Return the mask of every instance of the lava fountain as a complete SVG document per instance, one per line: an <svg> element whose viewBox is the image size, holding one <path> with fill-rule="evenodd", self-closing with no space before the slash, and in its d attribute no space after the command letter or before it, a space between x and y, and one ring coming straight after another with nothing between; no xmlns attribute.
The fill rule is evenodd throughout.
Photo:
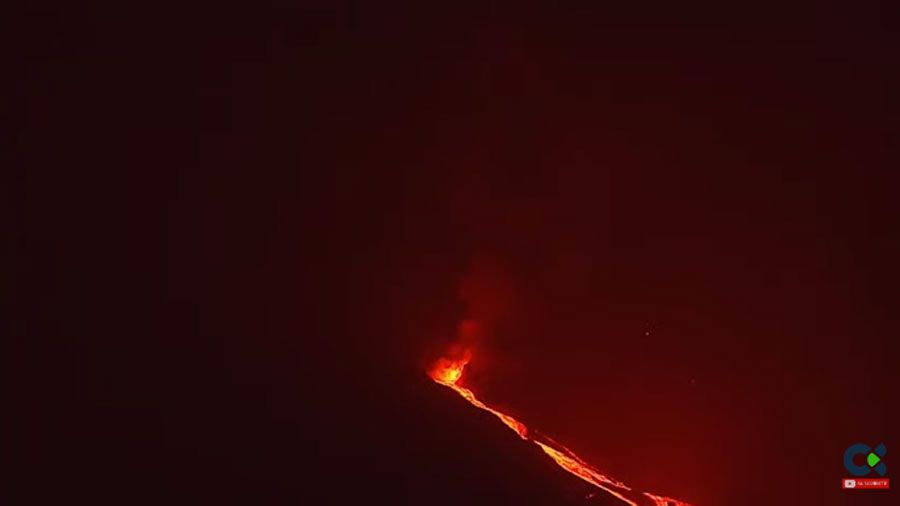
<svg viewBox="0 0 900 506"><path fill-rule="evenodd" d="M540 434L530 432L526 425L508 415L490 407L479 400L471 390L458 384L471 357L471 353L467 351L459 359L440 358L429 371L429 376L436 382L452 389L474 406L494 415L508 427L517 433L520 438L536 445L563 469L590 484L610 494L628 505L639 506L638 499L646 504L648 499L653 506L690 506L689 504L678 500L645 492L637 492L624 484L600 472L584 461L570 450L549 438Z"/></svg>

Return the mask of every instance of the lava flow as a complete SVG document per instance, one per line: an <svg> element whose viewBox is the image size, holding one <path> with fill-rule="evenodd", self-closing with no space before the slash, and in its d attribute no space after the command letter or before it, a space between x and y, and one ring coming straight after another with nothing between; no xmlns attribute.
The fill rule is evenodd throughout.
<svg viewBox="0 0 900 506"><path fill-rule="evenodd" d="M670 498L647 493L637 493L623 483L606 476L582 460L570 450L543 435L530 433L526 426L514 418L490 407L479 400L471 390L458 384L464 370L470 359L470 354L466 353L462 358L455 360L444 358L439 359L429 372L430 377L435 381L454 390L473 405L494 415L523 439L537 445L563 469L631 506L640 506L632 497L637 496L650 501L653 506L691 506L687 503Z"/></svg>

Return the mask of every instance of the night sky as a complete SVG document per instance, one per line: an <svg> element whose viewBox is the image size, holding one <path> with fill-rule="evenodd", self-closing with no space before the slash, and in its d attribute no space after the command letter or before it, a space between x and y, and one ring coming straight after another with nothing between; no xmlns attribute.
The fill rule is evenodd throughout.
<svg viewBox="0 0 900 506"><path fill-rule="evenodd" d="M577 504L582 490L493 419L429 380L424 370L453 344L457 327L466 317L486 322L465 380L479 397L561 442L604 471L636 487L703 505L888 505L897 491L841 491L842 453L852 443L887 444L888 477L896 474L897 432L900 181L896 161L896 96L889 97L893 62L886 4L654 7L638 2L586 2L475 8L414 3L295 2L230 6L99 5L14 8L2 40L14 55L8 63L3 189L10 260L4 274L5 380L13 402L3 450L13 469L3 493L9 505L63 500L87 504Z"/></svg>

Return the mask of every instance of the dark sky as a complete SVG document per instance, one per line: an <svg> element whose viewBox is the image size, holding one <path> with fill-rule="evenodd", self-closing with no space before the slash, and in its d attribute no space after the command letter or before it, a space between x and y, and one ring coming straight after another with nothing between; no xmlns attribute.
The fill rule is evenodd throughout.
<svg viewBox="0 0 900 506"><path fill-rule="evenodd" d="M547 470L514 452L526 451L424 376L424 367L452 341L457 323L473 314L492 322L466 378L481 397L563 443L620 480L700 504L887 504L890 494L840 491L842 452L851 442L896 445L898 231L895 101L889 101L891 54L886 4L655 8L641 3L439 8L424 2L362 4L297 1L240 8L103 5L16 8L2 40L12 51L4 181L12 262L6 271L12 365L6 369L17 416L10 432L15 468L12 504L62 497L121 503L298 502L346 504L384 500L400 504L541 502L554 494L536 484Z"/></svg>

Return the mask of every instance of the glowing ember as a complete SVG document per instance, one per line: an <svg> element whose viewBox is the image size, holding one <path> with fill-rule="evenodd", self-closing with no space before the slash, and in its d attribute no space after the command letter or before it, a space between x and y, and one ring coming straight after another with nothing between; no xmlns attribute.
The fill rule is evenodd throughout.
<svg viewBox="0 0 900 506"><path fill-rule="evenodd" d="M563 469L619 499L630 506L639 506L638 499L645 503L648 497L653 506L691 506L687 503L669 498L648 493L636 494L628 486L601 473L582 460L570 450L547 437L536 435L530 435L526 426L512 417L496 410L479 401L470 389L457 385L470 358L470 354L466 353L462 358L456 360L445 358L440 358L429 372L430 377L435 381L454 390L473 405L494 415L523 439L537 445ZM636 497L634 501L628 496Z"/></svg>
<svg viewBox="0 0 900 506"><path fill-rule="evenodd" d="M644 495L654 501L654 506L690 506L689 504L678 500L666 497L658 496L645 492L644 491Z"/></svg>
<svg viewBox="0 0 900 506"><path fill-rule="evenodd" d="M464 367L468 362L467 358L454 361L448 359L440 358L431 372L431 377L439 383L449 386L453 386L461 378Z"/></svg>

